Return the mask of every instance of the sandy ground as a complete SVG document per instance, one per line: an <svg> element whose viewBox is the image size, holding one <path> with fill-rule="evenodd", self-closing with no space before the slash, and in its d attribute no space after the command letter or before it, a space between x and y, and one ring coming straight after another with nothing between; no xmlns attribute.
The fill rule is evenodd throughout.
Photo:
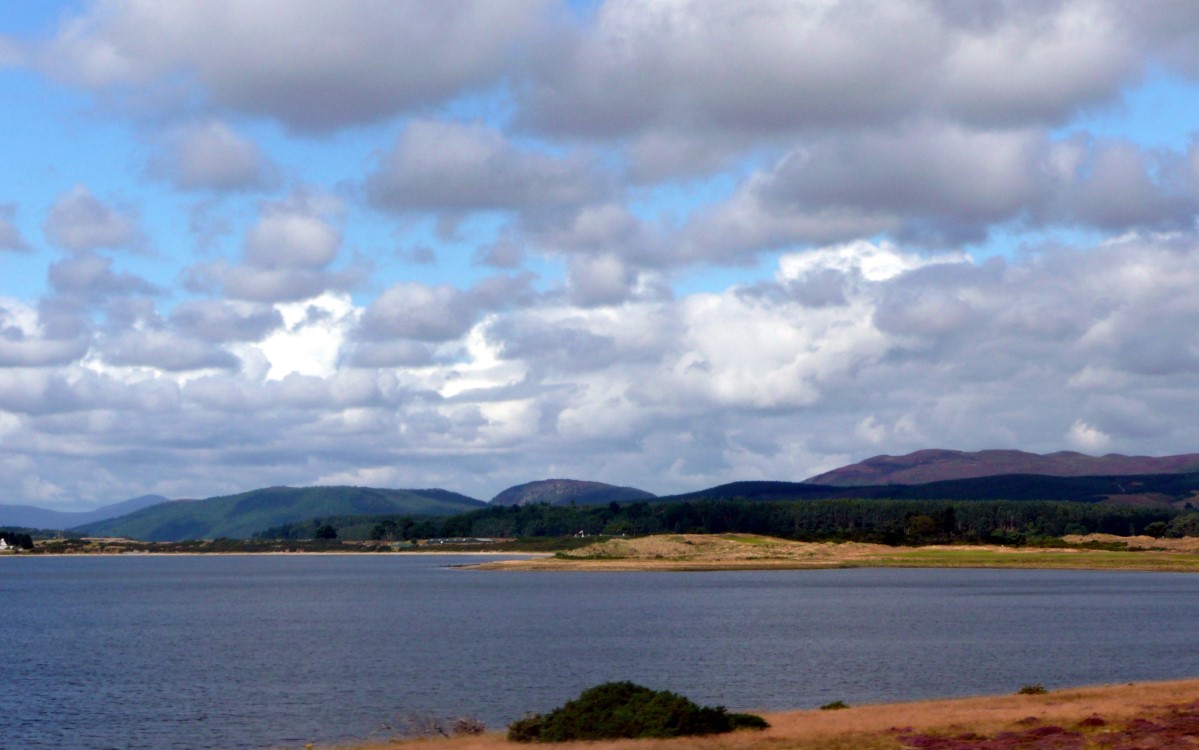
<svg viewBox="0 0 1199 750"><path fill-rule="evenodd" d="M1055 690L1043 695L1011 695L861 706L835 711L803 711L763 714L772 725L767 731L671 740L623 740L562 745L597 750L895 750L922 747L963 748L1104 748L1108 750L1199 747L1199 679ZM412 740L379 744L345 746L366 750L434 745L445 750L495 750L534 747L508 743L501 732L479 736Z"/></svg>
<svg viewBox="0 0 1199 750"><path fill-rule="evenodd" d="M704 535L677 534L646 537L609 539L552 557L489 562L467 567L486 570L663 571L864 567L1010 567L1091 568L1168 571L1199 571L1199 539L1159 540L1146 537L1121 538L1102 535L1079 537L1075 541L1128 542L1130 547L1147 551L1127 552L1062 548L1007 547L991 545L946 545L909 548L859 543L805 543L745 534Z"/></svg>

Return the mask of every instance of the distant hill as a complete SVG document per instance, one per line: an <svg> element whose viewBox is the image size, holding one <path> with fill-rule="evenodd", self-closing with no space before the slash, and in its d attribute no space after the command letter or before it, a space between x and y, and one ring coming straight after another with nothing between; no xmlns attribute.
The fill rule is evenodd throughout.
<svg viewBox="0 0 1199 750"><path fill-rule="evenodd" d="M523 505L544 503L552 505L568 505L572 503L583 505L606 504L612 502L623 502L653 499L655 496L651 493L631 487L622 487L596 482L565 479L547 479L514 486L499 493L490 501L490 505Z"/></svg>
<svg viewBox="0 0 1199 750"><path fill-rule="evenodd" d="M358 487L271 487L234 495L197 500L179 500L146 508L121 517L81 525L75 528L91 536L116 536L148 541L178 541L187 539L246 538L269 527L328 516L399 514L418 516L452 515L487 506L482 501L442 489L382 489Z"/></svg>
<svg viewBox="0 0 1199 750"><path fill-rule="evenodd" d="M1188 502L1199 507L1199 473L1071 477L1027 474L1015 474L947 480L920 484L886 484L863 486L841 486L761 481L736 482L686 494L657 497L655 502L672 502L735 499L771 501L845 499L930 500L974 501L982 500L1100 502L1129 505L1184 507Z"/></svg>
<svg viewBox="0 0 1199 750"><path fill-rule="evenodd" d="M892 484L921 484L940 481L1004 475L1040 475L1062 477L1130 476L1134 475L1187 473L1199 471L1199 453L1163 457L1131 456L1112 454L1096 457L1074 452L1060 452L1043 455L1014 450L988 450L973 452L946 450L922 450L902 456L881 455L807 479L806 483L844 487Z"/></svg>
<svg viewBox="0 0 1199 750"><path fill-rule="evenodd" d="M24 505L0 505L0 526L63 530L120 516L151 506L169 501L168 498L158 495L147 495L104 506L91 511L79 512L65 512Z"/></svg>

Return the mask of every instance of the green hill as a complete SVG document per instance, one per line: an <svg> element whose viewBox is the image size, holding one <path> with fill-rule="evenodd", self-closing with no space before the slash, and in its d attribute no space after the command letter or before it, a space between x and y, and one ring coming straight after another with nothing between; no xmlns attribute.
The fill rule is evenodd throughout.
<svg viewBox="0 0 1199 750"><path fill-rule="evenodd" d="M329 516L400 514L416 516L448 516L487 506L484 502L441 489L417 490L352 487L271 487L230 496L165 502L121 517L83 525L74 529L90 536L124 537L147 541L178 541L187 539L246 538L268 527Z"/></svg>

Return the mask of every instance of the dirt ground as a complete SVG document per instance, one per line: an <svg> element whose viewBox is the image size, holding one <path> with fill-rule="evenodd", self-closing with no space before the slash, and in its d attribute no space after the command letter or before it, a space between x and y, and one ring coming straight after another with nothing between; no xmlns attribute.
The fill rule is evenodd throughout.
<svg viewBox="0 0 1199 750"><path fill-rule="evenodd" d="M588 750L860 750L900 750L906 748L929 750L1138 750L1146 748L1199 748L1199 680L1058 689L1041 695L1012 695L861 706L832 711L803 711L763 714L772 726L766 731L670 740L630 740L578 743ZM422 747L449 750L510 750L523 746L507 742L502 732L435 740L423 739L351 747L361 750Z"/></svg>

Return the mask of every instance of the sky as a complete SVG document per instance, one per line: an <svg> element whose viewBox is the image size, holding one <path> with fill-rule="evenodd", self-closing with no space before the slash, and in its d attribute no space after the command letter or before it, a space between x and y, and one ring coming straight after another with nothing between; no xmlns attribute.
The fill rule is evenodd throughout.
<svg viewBox="0 0 1199 750"><path fill-rule="evenodd" d="M97 0L0 4L0 503L78 511L148 493L192 499L282 484L446 488L486 500L509 485L551 477L583 478L671 494L751 478L795 481L867 457L935 447L1160 455L1199 452L1199 7L1186 0L842 0L667 0L406 2L402 0Z"/></svg>

